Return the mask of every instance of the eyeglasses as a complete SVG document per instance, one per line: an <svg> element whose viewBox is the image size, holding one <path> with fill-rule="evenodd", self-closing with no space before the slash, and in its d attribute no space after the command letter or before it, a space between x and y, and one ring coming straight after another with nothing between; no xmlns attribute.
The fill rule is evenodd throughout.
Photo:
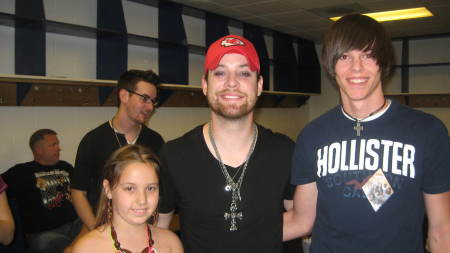
<svg viewBox="0 0 450 253"><path fill-rule="evenodd" d="M129 93L134 94L140 96L143 102L147 104L152 104L154 106L158 106L159 102L157 98L152 98L149 96L145 94L141 94L129 89L124 89L127 90Z"/></svg>

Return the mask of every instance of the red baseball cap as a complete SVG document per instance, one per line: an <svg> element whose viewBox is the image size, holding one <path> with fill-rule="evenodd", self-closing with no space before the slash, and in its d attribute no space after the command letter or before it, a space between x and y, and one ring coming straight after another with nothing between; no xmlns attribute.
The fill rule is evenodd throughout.
<svg viewBox="0 0 450 253"><path fill-rule="evenodd" d="M205 74L208 70L212 70L216 69L221 59L225 54L234 53L240 54L246 57L249 64L250 70L260 72L260 66L259 57L254 46L251 42L244 38L240 36L236 35L228 35L219 39L210 45L207 52L205 57L204 70Z"/></svg>

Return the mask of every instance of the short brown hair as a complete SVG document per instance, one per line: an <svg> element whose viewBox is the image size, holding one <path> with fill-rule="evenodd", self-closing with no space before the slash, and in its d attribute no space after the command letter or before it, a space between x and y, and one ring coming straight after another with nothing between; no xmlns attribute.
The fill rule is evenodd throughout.
<svg viewBox="0 0 450 253"><path fill-rule="evenodd" d="M54 130L50 129L39 129L32 134L29 140L29 145L32 151L34 152L34 147L38 141L39 141L43 140L45 135L57 135L57 134Z"/></svg>
<svg viewBox="0 0 450 253"><path fill-rule="evenodd" d="M335 81L335 66L338 59L345 53L352 50L358 50L367 51L371 50L371 53L380 68L382 84L388 80L391 76L395 59L394 51L390 37L382 25L375 20L367 16L360 14L351 14L343 17L338 20L325 35L322 50L322 59L323 65L330 79Z"/></svg>
<svg viewBox="0 0 450 253"><path fill-rule="evenodd" d="M151 70L147 70L147 71L131 69L123 73L119 78L117 87L117 91L118 105L120 105L119 93L121 89L129 90L134 91L136 90L136 84L141 81L147 82L153 84L156 88L158 93L161 82L160 77L154 72Z"/></svg>

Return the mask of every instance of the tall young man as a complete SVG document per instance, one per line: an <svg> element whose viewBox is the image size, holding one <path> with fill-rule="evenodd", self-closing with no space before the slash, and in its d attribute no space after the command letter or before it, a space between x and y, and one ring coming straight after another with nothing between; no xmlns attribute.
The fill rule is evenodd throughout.
<svg viewBox="0 0 450 253"><path fill-rule="evenodd" d="M202 88L211 109L211 121L195 128L178 139L168 142L162 149L160 216L159 226L165 227L169 225L172 213L177 210L180 216L181 237L186 253L216 252L282 252L282 223L283 199L287 207L290 203L289 167L294 146L292 141L284 135L276 134L254 122L253 112L258 96L262 93L263 82L258 55L251 42L240 36L228 35L211 44L206 54L202 84Z"/></svg>
<svg viewBox="0 0 450 253"><path fill-rule="evenodd" d="M149 148L154 152L158 152L164 142L162 137L156 132L152 130L145 125L149 119L155 107L157 99L157 87L160 83L158 75L152 71L130 70L121 75L119 79L117 88L119 107L117 112L112 119L87 133L80 142L76 157L74 175L72 181L72 196L77 213L85 225L89 230L93 229L95 222L95 212L101 187L101 176L103 166L110 155L117 149L127 144L137 143L145 146Z"/></svg>
<svg viewBox="0 0 450 253"><path fill-rule="evenodd" d="M425 211L429 221L428 233L432 252L450 252L450 152L446 128L437 118L385 98L381 85L390 77L394 56L391 40L380 23L366 16L356 14L345 16L335 23L325 37L322 54L324 66L328 74L338 87L342 104L321 116L306 126L298 138L293 160L292 181L297 187L294 198L294 208L285 214L284 239L308 234L312 228L311 252L393 252L403 252L420 253L424 251L422 228Z"/></svg>

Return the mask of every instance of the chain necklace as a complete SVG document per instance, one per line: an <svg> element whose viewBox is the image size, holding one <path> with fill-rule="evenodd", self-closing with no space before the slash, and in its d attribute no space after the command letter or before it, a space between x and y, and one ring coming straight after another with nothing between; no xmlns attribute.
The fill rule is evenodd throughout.
<svg viewBox="0 0 450 253"><path fill-rule="evenodd" d="M357 136L361 136L361 133L364 128L361 124L361 122L377 113L383 109L387 103L387 99L385 97L382 105L378 108L372 112L366 117L362 118L357 118L352 116L348 113L347 113L342 105L341 106L343 112L353 120L355 121L355 125L353 128L356 132Z"/></svg>
<svg viewBox="0 0 450 253"><path fill-rule="evenodd" d="M246 158L244 164L239 167L233 177L231 177L226 167L221 158L217 147L215 141L212 130L212 124L210 124L209 130L209 135L214 151L219 162L220 167L226 183L225 191L231 191L232 196L229 211L224 213L224 219L226 220L230 219L231 221L230 231L237 231L236 219L242 220L243 218L242 212L237 212L238 208L238 202L242 201L240 191L249 160L255 148L257 140L258 134L258 129L255 123L253 126L253 138L251 146ZM236 183L234 180L234 178L241 169L242 168L241 174Z"/></svg>
<svg viewBox="0 0 450 253"><path fill-rule="evenodd" d="M120 149L122 147L122 143L120 141L118 137L116 128L113 125L112 120L110 120L110 125L114 133L115 137L115 138ZM136 136L134 140L130 143L128 143L128 141L126 139L125 134L124 136L127 143L128 144L135 144L137 140L137 139L139 136L140 130L139 132Z"/></svg>
<svg viewBox="0 0 450 253"><path fill-rule="evenodd" d="M111 224L110 228L111 232L111 236L114 242L115 252L116 253L132 253L130 250L122 248L117 238L117 234L114 227L112 223ZM147 223L146 226L147 230L148 246L141 251L141 253L156 253L156 251L153 247L154 241L153 241L150 227Z"/></svg>

